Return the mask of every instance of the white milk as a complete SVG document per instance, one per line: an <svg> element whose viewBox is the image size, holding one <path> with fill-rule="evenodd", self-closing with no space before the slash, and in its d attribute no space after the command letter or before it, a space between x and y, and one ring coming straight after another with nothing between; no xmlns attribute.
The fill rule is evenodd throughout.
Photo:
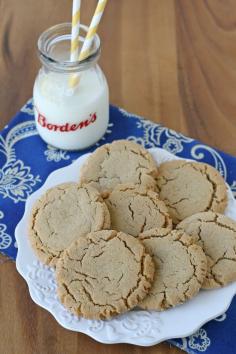
<svg viewBox="0 0 236 354"><path fill-rule="evenodd" d="M109 114L109 97L108 86L104 75L98 65L96 65L82 72L81 71L79 86L75 89L71 89L69 85L70 74L50 71L44 68L41 69L35 83L33 92L35 109L35 118L38 131L44 141L58 148L69 150L83 149L92 145L98 141L104 134L108 126Z"/></svg>

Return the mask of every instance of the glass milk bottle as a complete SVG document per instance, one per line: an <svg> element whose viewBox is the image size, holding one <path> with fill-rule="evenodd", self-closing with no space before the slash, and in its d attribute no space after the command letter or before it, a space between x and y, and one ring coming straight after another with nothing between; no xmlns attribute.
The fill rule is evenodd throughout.
<svg viewBox="0 0 236 354"><path fill-rule="evenodd" d="M47 143L55 147L68 150L77 150L86 148L97 142L104 134L108 126L109 114L109 93L106 78L97 63L101 52L99 36L95 35L93 43L89 57L81 62L70 62L71 28L71 24L59 24L42 33L38 41L38 51L42 66L35 81L33 93L36 126L40 136ZM88 29L86 26L81 25L80 36L80 49L82 45ZM71 85L71 77L78 77L78 83L75 87Z"/></svg>

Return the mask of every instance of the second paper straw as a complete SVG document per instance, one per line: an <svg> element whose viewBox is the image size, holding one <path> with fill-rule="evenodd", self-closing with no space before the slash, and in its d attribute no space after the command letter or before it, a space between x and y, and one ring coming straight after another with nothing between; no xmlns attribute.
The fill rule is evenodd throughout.
<svg viewBox="0 0 236 354"><path fill-rule="evenodd" d="M94 37L95 33L96 34L98 26L100 22L106 5L108 0L99 0L98 4L97 6L93 17L87 34L83 45L79 56L79 61L81 61L85 59L85 58L89 56L91 47Z"/></svg>
<svg viewBox="0 0 236 354"><path fill-rule="evenodd" d="M79 56L79 61L81 61L85 59L89 56L91 48L92 43L95 35L97 31L98 26L100 22L106 5L108 0L99 0L93 17L91 23L81 50ZM77 74L73 75L71 82L70 80L71 87L75 87L79 82L79 76L80 75Z"/></svg>

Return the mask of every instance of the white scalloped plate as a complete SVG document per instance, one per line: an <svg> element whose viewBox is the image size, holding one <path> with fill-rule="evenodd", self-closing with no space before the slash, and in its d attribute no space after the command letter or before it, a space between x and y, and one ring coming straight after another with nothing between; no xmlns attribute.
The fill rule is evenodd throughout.
<svg viewBox="0 0 236 354"><path fill-rule="evenodd" d="M49 311L62 326L70 330L84 333L98 341L104 343L127 343L145 346L153 345L165 340L173 338L177 338L189 336L199 329L203 324L217 317L225 312L228 308L234 295L236 294L236 282L220 289L205 291L201 291L196 297L182 305L176 307L163 312L134 310L108 321L97 320L95 321L77 317L69 313L60 303L56 294L56 287L54 271L50 268L41 264L37 259L29 243L27 235L27 224L32 206L36 200L48 189L58 184L70 181L78 181L79 172L80 168L90 154L86 154L67 167L59 169L50 174L43 186L29 197L27 201L24 216L17 226L15 234L18 245L18 252L16 262L16 266L18 271L26 281L28 285L30 294L34 302ZM177 157L162 149L154 148L149 150L158 163L168 160L177 159ZM232 192L228 189L229 202L226 212L227 215L236 220L236 202L233 197Z"/></svg>

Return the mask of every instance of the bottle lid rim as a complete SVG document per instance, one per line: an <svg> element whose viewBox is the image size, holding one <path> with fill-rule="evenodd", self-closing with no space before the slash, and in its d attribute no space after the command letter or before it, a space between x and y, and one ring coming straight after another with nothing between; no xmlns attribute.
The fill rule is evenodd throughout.
<svg viewBox="0 0 236 354"><path fill-rule="evenodd" d="M51 27L43 32L40 36L37 43L38 47L38 55L41 62L49 69L53 71L60 72L67 72L71 73L84 71L94 65L98 60L100 56L101 52L101 47L99 35L95 34L92 45L91 54L87 58L82 61L63 61L59 60L50 54L50 48L54 45L58 43L62 40L66 40L71 41L71 23L63 23ZM80 28L84 35L79 37L79 39L82 44L88 31L88 26L81 24Z"/></svg>

